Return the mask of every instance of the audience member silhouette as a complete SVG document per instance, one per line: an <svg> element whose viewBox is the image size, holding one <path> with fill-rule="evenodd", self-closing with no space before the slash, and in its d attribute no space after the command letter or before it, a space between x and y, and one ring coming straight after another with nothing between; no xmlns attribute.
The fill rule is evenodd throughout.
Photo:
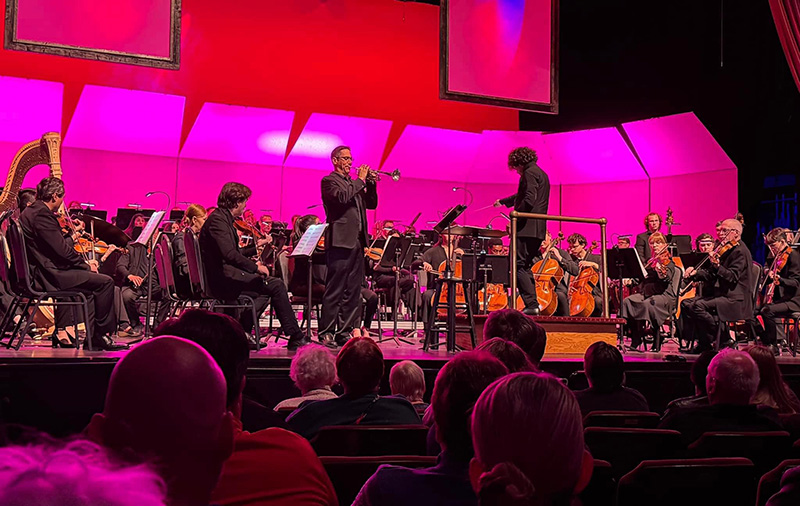
<svg viewBox="0 0 800 506"><path fill-rule="evenodd" d="M470 464L470 479L481 506L546 505L550 506L571 504L572 497L586 487L593 469L593 459L584 446L582 419L579 407L573 394L557 379L545 373L514 373L499 379L486 388L476 403L472 415L472 437L475 455Z"/></svg>
<svg viewBox="0 0 800 506"><path fill-rule="evenodd" d="M145 465L121 465L110 458L105 450L90 441L77 440L66 444L41 444L0 448L0 504L7 506L48 505L92 506L100 504L107 506L162 506L166 504L166 488L162 480L154 470Z"/></svg>
<svg viewBox="0 0 800 506"><path fill-rule="evenodd" d="M400 395L406 398L414 407L420 417L422 417L429 405L423 399L426 390L426 386L424 372L415 362L408 360L404 360L394 365L390 371L389 379L391 392L395 396Z"/></svg>
<svg viewBox="0 0 800 506"><path fill-rule="evenodd" d="M239 322L230 316L201 310L189 310L182 313L179 319L168 320L157 329L156 333L167 331L175 335L194 341L208 351L217 362L227 380L227 406L234 416L234 447L232 455L225 463L218 483L210 499L216 504L262 504L291 506L298 505L335 505L337 501L334 489L319 459L306 439L276 426L253 432L243 430L240 418L242 413L242 396L249 353L249 340ZM270 410L271 416L277 416Z"/></svg>
<svg viewBox="0 0 800 506"><path fill-rule="evenodd" d="M308 403L291 414L286 420L300 434L307 438L313 437L324 426L359 424L374 425L420 424L420 419L413 407L405 398L377 395L384 370L384 361L382 352L375 342L369 338L351 338L340 350L336 360L337 375L344 390L342 397Z"/></svg>
<svg viewBox="0 0 800 506"><path fill-rule="evenodd" d="M748 348L747 352L753 359L758 367L759 375L759 384L756 393L751 401L754 404L768 407L774 409L781 414L793 414L800 411L800 400L783 379L774 354L768 347L758 345Z"/></svg>
<svg viewBox="0 0 800 506"><path fill-rule="evenodd" d="M678 430L683 436L684 441L688 444L696 440L705 432L726 431L740 432L757 431L777 431L782 429L777 421L777 414L772 409L760 410L751 401L756 393L759 383L759 372L756 364L748 353L725 348L711 360L706 381L709 401L710 405L682 410L666 417L659 423L659 428Z"/></svg>
<svg viewBox="0 0 800 506"><path fill-rule="evenodd" d="M207 505L224 463L233 449L234 415L227 410L225 378L213 358L198 345L182 338L166 336L142 343L127 354L117 363L111 375L103 412L94 415L88 427L90 439L116 452L123 458L153 461L166 484L169 504L182 506Z"/></svg>
<svg viewBox="0 0 800 506"><path fill-rule="evenodd" d="M690 373L690 378L695 387L695 395L676 399L670 402L667 406L662 419L683 409L709 405L706 387L706 379L710 362L717 353L715 350L707 350L700 354L693 364Z"/></svg>
<svg viewBox="0 0 800 506"><path fill-rule="evenodd" d="M292 360L290 371L290 377L300 391L301 396L285 399L275 406L274 410L292 410L296 409L305 402L330 399L338 397L331 389L336 380L336 372L334 359L330 351L325 347L313 344L309 344L298 349Z"/></svg>
<svg viewBox="0 0 800 506"><path fill-rule="evenodd" d="M583 416L593 411L649 411L648 403L644 396L636 390L624 386L624 363L621 353L615 346L601 341L592 344L587 350L584 357L584 370L590 385L588 389L575 392Z"/></svg>
<svg viewBox="0 0 800 506"><path fill-rule="evenodd" d="M491 312L484 325L483 336L485 341L495 337L499 337L517 344L528 356L533 364L538 368L545 351L547 336L546 330L530 317L515 309L505 309Z"/></svg>
<svg viewBox="0 0 800 506"><path fill-rule="evenodd" d="M431 430L442 449L436 466L428 469L411 469L398 466L382 465L363 487L355 501L354 506L380 505L385 506L413 504L417 506L440 505L472 506L477 504L477 498L469 483L468 466L473 453L469 421L471 409L483 390L495 380L507 374L507 369L499 360L482 351L461 353L446 363L440 371L434 384L431 407L436 421Z"/></svg>
<svg viewBox="0 0 800 506"><path fill-rule="evenodd" d="M534 372L538 370L529 359L527 354L517 345L513 342L499 337L495 337L483 342L477 349L487 352L502 362L508 369L510 373L519 372Z"/></svg>

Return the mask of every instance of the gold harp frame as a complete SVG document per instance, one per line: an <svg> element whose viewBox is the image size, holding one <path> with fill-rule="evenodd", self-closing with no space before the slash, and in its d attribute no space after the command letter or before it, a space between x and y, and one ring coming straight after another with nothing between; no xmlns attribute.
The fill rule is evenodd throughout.
<svg viewBox="0 0 800 506"><path fill-rule="evenodd" d="M6 0L4 49L47 54L68 57L152 67L174 70L178 70L180 66L181 5L181 0L170 0L170 48L168 57L164 57L71 45L21 39L17 37L17 17L19 0Z"/></svg>

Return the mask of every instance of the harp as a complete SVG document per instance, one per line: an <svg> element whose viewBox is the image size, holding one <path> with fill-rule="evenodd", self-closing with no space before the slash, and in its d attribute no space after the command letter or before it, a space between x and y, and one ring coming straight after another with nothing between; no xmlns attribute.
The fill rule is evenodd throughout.
<svg viewBox="0 0 800 506"><path fill-rule="evenodd" d="M43 135L41 139L36 140L24 145L16 154L9 170L5 185L0 196L0 212L15 209L17 205L17 196L25 176L32 167L46 163L50 168L50 176L60 178L62 176L60 156L61 138L59 133L49 132Z"/></svg>

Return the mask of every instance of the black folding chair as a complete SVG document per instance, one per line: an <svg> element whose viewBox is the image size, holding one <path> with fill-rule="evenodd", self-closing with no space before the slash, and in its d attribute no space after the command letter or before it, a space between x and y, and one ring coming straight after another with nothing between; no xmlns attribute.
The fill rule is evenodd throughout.
<svg viewBox="0 0 800 506"><path fill-rule="evenodd" d="M21 303L21 298L13 292L11 288L10 277L11 274L9 270L11 264L11 260L7 242L5 236L0 233L0 249L2 253L2 260L0 260L0 284L7 294L9 294L12 298L11 302L0 320L0 340L4 339L7 333L11 331L12 324L14 323L14 317ZM13 339L14 333L10 332L9 339Z"/></svg>
<svg viewBox="0 0 800 506"><path fill-rule="evenodd" d="M59 305L72 306L73 322L76 328L80 320L76 308L82 308L82 320L85 324L86 336L84 343L84 349L91 350L92 338L92 326L88 317L89 313L87 297L79 291L60 290L54 291L41 291L34 288L31 278L24 236L20 224L15 220L9 220L7 233L8 244L11 254L11 271L10 281L12 291L24 302L22 308L22 314L34 314L40 306L50 306L55 307ZM25 320L24 328L20 329L23 319L21 319L8 343L6 348L11 348L14 338L18 339L14 349L19 349L24 339L33 324L33 318L28 316ZM78 338L76 331L76 348Z"/></svg>
<svg viewBox="0 0 800 506"><path fill-rule="evenodd" d="M169 301L170 307L169 316L173 318L179 309L183 309L189 300L180 297L176 289L173 266L173 258L171 242L167 236L162 234L160 239L154 250L155 256L155 266L162 295Z"/></svg>
<svg viewBox="0 0 800 506"><path fill-rule="evenodd" d="M187 228L184 233L184 243L193 299L199 301L202 308L204 303L208 305L211 311L221 308L248 310L252 312L256 345L256 351L260 351L261 341L259 316L257 312L254 298L243 294L234 302L218 299L208 292L205 276L205 269L203 263L198 239L196 235L191 229Z"/></svg>

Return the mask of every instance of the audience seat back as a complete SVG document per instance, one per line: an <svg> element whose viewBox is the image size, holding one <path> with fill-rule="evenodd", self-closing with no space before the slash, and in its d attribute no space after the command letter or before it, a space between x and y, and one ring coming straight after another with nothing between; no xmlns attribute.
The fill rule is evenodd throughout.
<svg viewBox="0 0 800 506"><path fill-rule="evenodd" d="M758 484L756 506L765 506L770 497L777 493L780 489L780 482L785 472L789 469L800 465L800 459L787 459L780 463L773 469L764 474L760 479Z"/></svg>
<svg viewBox="0 0 800 506"><path fill-rule="evenodd" d="M435 466L437 457L418 456L384 456L378 457L374 456L360 457L340 457L322 456L321 461L334 487L340 505L348 505L352 504L361 488L376 471L381 464L394 465L412 468L423 468Z"/></svg>
<svg viewBox="0 0 800 506"><path fill-rule="evenodd" d="M659 413L640 411L642 412L606 411L592 411L585 416L583 422L584 427L608 427L631 428L644 428L655 429L660 421L660 417Z"/></svg>
<svg viewBox="0 0 800 506"><path fill-rule="evenodd" d="M319 456L370 456L393 455L413 455L422 456L426 455L426 441L428 428L422 425L344 425L338 426L323 427L311 441L312 446Z"/></svg>
<svg viewBox="0 0 800 506"><path fill-rule="evenodd" d="M737 506L749 506L753 504L755 493L755 471L752 462L743 458L714 458L710 459L648 460L642 462L633 470L621 478L617 490L617 506L705 506L714 505Z"/></svg>
<svg viewBox="0 0 800 506"><path fill-rule="evenodd" d="M589 483L585 489L580 493L580 499L582 506L606 506L612 504L616 487L616 481L614 477L612 467L609 462L595 459L591 478Z"/></svg>
<svg viewBox="0 0 800 506"><path fill-rule="evenodd" d="M634 469L641 461L674 458L682 456L683 447L680 433L672 430L624 428L589 427L584 430L585 442L594 458L610 462L617 478Z"/></svg>
<svg viewBox="0 0 800 506"><path fill-rule="evenodd" d="M766 472L774 467L788 456L791 448L791 439L788 432L780 431L772 432L707 432L688 447L687 456L691 458L742 457L751 460L759 474Z"/></svg>

